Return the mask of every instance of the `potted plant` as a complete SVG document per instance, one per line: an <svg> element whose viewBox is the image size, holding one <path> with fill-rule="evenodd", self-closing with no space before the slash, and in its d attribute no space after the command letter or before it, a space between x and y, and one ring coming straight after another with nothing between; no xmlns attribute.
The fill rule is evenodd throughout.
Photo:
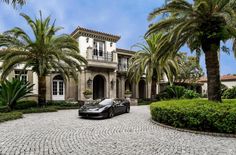
<svg viewBox="0 0 236 155"><path fill-rule="evenodd" d="M91 99L92 97L92 91L90 89L86 89L83 93L85 98L87 99Z"/></svg>
<svg viewBox="0 0 236 155"><path fill-rule="evenodd" d="M132 96L132 92L130 90L126 90L125 92L125 96L126 98L130 98Z"/></svg>

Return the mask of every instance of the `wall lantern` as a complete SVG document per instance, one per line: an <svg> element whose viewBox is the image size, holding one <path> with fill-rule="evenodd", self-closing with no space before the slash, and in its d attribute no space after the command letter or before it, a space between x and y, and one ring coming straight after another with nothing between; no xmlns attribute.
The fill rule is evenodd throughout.
<svg viewBox="0 0 236 155"><path fill-rule="evenodd" d="M89 42L89 38L86 38L86 42L88 43Z"/></svg>
<svg viewBox="0 0 236 155"><path fill-rule="evenodd" d="M111 48L113 46L113 42L111 42L110 45Z"/></svg>
<svg viewBox="0 0 236 155"><path fill-rule="evenodd" d="M112 90L113 89L115 84L115 82L112 78L111 85Z"/></svg>
<svg viewBox="0 0 236 155"><path fill-rule="evenodd" d="M90 77L87 81L87 84L89 88L91 88L93 80L92 82L91 78Z"/></svg>

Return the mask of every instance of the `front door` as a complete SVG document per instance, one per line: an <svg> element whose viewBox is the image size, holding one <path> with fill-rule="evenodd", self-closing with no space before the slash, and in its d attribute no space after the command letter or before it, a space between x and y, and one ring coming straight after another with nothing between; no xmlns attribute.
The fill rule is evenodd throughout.
<svg viewBox="0 0 236 155"><path fill-rule="evenodd" d="M53 90L52 95L53 93L52 97L52 100L65 100L64 81L62 80L53 80L53 88L52 92Z"/></svg>

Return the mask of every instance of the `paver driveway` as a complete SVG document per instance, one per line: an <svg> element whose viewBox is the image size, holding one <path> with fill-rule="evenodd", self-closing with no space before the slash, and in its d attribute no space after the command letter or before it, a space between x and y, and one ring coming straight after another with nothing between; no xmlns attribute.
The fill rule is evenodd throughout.
<svg viewBox="0 0 236 155"><path fill-rule="evenodd" d="M131 107L131 113L118 116L111 119L97 120L81 119L77 117L77 110L67 110L54 113L31 114L25 115L23 119L8 122L0 124L0 154L8 154L12 155L17 154L30 154L34 155L41 154L60 154L64 155L69 154L90 155L105 155L130 154L128 155L137 154L147 155L158 154L197 154L201 155L210 154L236 154L236 139L232 138L223 138L199 135L177 131L170 129L163 128L153 124L149 121L150 117L148 106L142 106L140 107Z"/></svg>

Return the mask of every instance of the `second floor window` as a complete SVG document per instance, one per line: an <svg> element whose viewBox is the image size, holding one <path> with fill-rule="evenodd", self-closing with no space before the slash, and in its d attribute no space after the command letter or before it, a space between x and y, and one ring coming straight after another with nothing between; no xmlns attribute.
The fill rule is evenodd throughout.
<svg viewBox="0 0 236 155"><path fill-rule="evenodd" d="M104 54L105 48L105 43L104 42L96 41L94 43L94 50L93 55L97 56L101 56L101 58Z"/></svg>

